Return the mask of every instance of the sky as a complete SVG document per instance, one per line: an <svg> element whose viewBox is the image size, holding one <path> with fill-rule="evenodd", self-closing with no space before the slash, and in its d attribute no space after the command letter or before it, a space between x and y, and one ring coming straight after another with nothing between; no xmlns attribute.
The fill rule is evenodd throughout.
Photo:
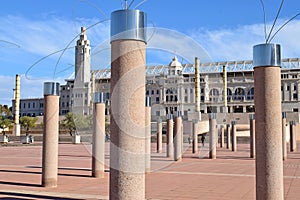
<svg viewBox="0 0 300 200"><path fill-rule="evenodd" d="M21 75L21 98L29 98L42 97L44 81L57 81L64 83L65 79L70 77L74 71L74 48L81 26L90 27L87 31L87 36L91 43L92 51L92 69L109 68L110 58L109 50L110 20L110 13L123 7L126 1L120 0L12 0L1 2L0 23L0 104L11 104L16 73ZM164 65L168 64L176 53L182 63L192 63L195 56L200 57L201 62L208 62L246 60L252 60L252 46L265 42L264 23L264 15L260 0L187 0L183 1L177 0L148 0L139 5L144 0L136 0L131 4L131 9L137 8L147 13L149 31L147 31L148 36L147 65L159 64ZM281 30L272 41L282 45L282 58L300 58L300 17L298 17ZM299 0L285 0L273 32L273 35L284 22L300 12ZM282 0L264 0L266 15L266 26L268 35Z"/></svg>

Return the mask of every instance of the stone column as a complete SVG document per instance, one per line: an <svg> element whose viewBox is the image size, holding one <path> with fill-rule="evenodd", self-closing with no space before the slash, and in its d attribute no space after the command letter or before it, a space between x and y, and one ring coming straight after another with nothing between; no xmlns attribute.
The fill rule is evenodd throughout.
<svg viewBox="0 0 300 200"><path fill-rule="evenodd" d="M197 154L198 152L198 131L199 121L197 120L196 119L193 123L193 145L192 152L193 154Z"/></svg>
<svg viewBox="0 0 300 200"><path fill-rule="evenodd" d="M295 152L297 147L296 142L296 125L295 121L291 121L290 124L290 152Z"/></svg>
<svg viewBox="0 0 300 200"><path fill-rule="evenodd" d="M181 161L182 157L182 119L181 114L182 113L178 112L176 118L175 116L174 131L174 160L177 161Z"/></svg>
<svg viewBox="0 0 300 200"><path fill-rule="evenodd" d="M20 136L21 130L20 124L19 122L20 114L19 110L20 112L20 75L17 74L16 77L15 89L15 93L14 100L15 98L14 107L14 120L13 135L18 136Z"/></svg>
<svg viewBox="0 0 300 200"><path fill-rule="evenodd" d="M249 116L250 120L250 158L255 158L255 116L254 114L250 114Z"/></svg>
<svg viewBox="0 0 300 200"><path fill-rule="evenodd" d="M146 131L145 149L145 153L146 155L145 160L146 158L145 165L145 171L146 173L150 173L151 169L151 99L150 97L146 97L145 117Z"/></svg>
<svg viewBox="0 0 300 200"><path fill-rule="evenodd" d="M226 148L229 149L231 145L231 128L230 124L227 124L226 128L227 138L227 143Z"/></svg>
<svg viewBox="0 0 300 200"><path fill-rule="evenodd" d="M159 118L157 121L157 153L162 153L162 120Z"/></svg>
<svg viewBox="0 0 300 200"><path fill-rule="evenodd" d="M283 181L283 172L282 149L281 98L281 70L280 68L281 64L280 45L276 44L262 44L254 46L253 51L254 79L254 83L255 93L254 97L256 125L255 124L256 140L255 138L256 148L256 200L284 200Z"/></svg>
<svg viewBox="0 0 300 200"><path fill-rule="evenodd" d="M236 152L237 150L237 143L236 128L236 121L232 121L231 133L232 139L232 151Z"/></svg>
<svg viewBox="0 0 300 200"><path fill-rule="evenodd" d="M93 133L92 154L92 176L98 178L102 178L104 177L105 167L105 105L103 95L103 93L95 93L94 98L93 119Z"/></svg>
<svg viewBox="0 0 300 200"><path fill-rule="evenodd" d="M146 23L146 17L144 11L124 9L116 11L111 14L111 100L111 126L110 159L110 183L109 199L114 200L124 199L139 200L145 199L145 88L146 42L144 26Z"/></svg>
<svg viewBox="0 0 300 200"><path fill-rule="evenodd" d="M167 157L174 159L174 150L173 133L173 117L170 113L170 115L168 115L167 124Z"/></svg>
<svg viewBox="0 0 300 200"><path fill-rule="evenodd" d="M59 122L59 87L60 89L59 83L51 82L44 82L44 123L43 140L42 163L42 187L57 187L58 162L58 144Z"/></svg>
<svg viewBox="0 0 300 200"><path fill-rule="evenodd" d="M224 125L221 125L220 128L220 147L223 148L225 147L224 138L224 134L225 130Z"/></svg>
<svg viewBox="0 0 300 200"><path fill-rule="evenodd" d="M217 137L217 126L216 117L216 113L211 113L209 119L209 158L212 159L216 159L216 153Z"/></svg>
<svg viewBox="0 0 300 200"><path fill-rule="evenodd" d="M287 160L287 149L286 134L286 114L284 111L282 114L282 148L283 160Z"/></svg>

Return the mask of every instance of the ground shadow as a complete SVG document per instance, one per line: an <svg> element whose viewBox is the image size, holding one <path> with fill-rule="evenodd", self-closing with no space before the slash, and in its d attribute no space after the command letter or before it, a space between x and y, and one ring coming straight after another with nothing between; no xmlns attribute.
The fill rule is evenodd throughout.
<svg viewBox="0 0 300 200"><path fill-rule="evenodd" d="M72 168L62 167L58 167L59 170L69 170L73 171L71 170L76 171L91 171L91 169L79 168ZM26 168L36 168L40 169L43 167L37 166L26 166Z"/></svg>
<svg viewBox="0 0 300 200"><path fill-rule="evenodd" d="M58 197L46 195L42 195L28 194L19 193L11 192L0 192L1 195L13 196L11 197L4 197L0 198L1 199L8 199L6 200L13 199L24 199L26 197L27 200L27 198L42 199L48 199L65 200L76 200L76 198L72 198ZM20 198L15 198L18 197ZM24 198L22 198L23 196Z"/></svg>
<svg viewBox="0 0 300 200"><path fill-rule="evenodd" d="M39 184L23 183L15 182L1 181L0 180L0 184L7 185L21 186L34 187L41 187L41 185Z"/></svg>

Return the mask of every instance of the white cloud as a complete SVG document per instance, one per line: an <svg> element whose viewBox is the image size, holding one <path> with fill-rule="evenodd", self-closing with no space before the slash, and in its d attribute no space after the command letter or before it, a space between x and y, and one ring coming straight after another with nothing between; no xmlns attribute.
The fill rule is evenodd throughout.
<svg viewBox="0 0 300 200"><path fill-rule="evenodd" d="M74 20L61 18L50 16L45 16L38 20L34 20L20 16L7 16L0 19L0 29L1 33L0 40L9 41L17 44L21 48L1 48L0 51L1 54L0 61L2 68L2 76L0 76L0 103L11 105L11 100L13 97L13 89L15 86L15 74L23 74L21 77L21 98L42 97L43 93L43 82L53 78L53 74L56 63L61 52L48 57L33 67L26 76L32 79L26 78L24 74L34 62L54 52L64 49L70 42L70 47L75 46L80 34L80 27L84 26L88 27L100 21L100 19L93 18L93 19L78 18ZM69 77L74 70L74 48L67 50L63 55L60 63L57 67L56 72L63 72L55 75L54 80L64 83L63 79ZM88 37L91 41L92 47L108 38L109 28L107 21L93 27L87 31Z"/></svg>
<svg viewBox="0 0 300 200"><path fill-rule="evenodd" d="M190 32L192 38L196 39L207 51L214 61L224 61L247 60L252 60L252 47L257 44L264 43L264 24L254 24L252 25L245 25L230 29L208 30L201 29L195 30ZM300 57L300 47L297 42L300 40L300 20L295 20L289 24L283 29L279 33L272 42L277 42L281 44L283 53L281 57L287 58L296 57ZM284 20L279 20L277 24L283 24ZM267 26L269 31L271 25L269 23ZM277 30L278 26L274 29Z"/></svg>

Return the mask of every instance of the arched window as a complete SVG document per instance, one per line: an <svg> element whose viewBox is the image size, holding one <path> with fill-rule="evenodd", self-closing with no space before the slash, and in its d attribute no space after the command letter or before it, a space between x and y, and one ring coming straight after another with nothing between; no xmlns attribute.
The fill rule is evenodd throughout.
<svg viewBox="0 0 300 200"><path fill-rule="evenodd" d="M211 89L209 93L211 103L212 102L218 102L219 98L219 90L218 90L214 88L212 89Z"/></svg>
<svg viewBox="0 0 300 200"><path fill-rule="evenodd" d="M245 96L245 90L242 88L236 88L234 94L234 100L244 100Z"/></svg>
<svg viewBox="0 0 300 200"><path fill-rule="evenodd" d="M247 100L253 100L254 98L254 87L253 87L248 91L247 96Z"/></svg>
<svg viewBox="0 0 300 200"><path fill-rule="evenodd" d="M218 90L214 88L215 89L211 89L209 94L211 95L209 96L219 96L219 91Z"/></svg>

